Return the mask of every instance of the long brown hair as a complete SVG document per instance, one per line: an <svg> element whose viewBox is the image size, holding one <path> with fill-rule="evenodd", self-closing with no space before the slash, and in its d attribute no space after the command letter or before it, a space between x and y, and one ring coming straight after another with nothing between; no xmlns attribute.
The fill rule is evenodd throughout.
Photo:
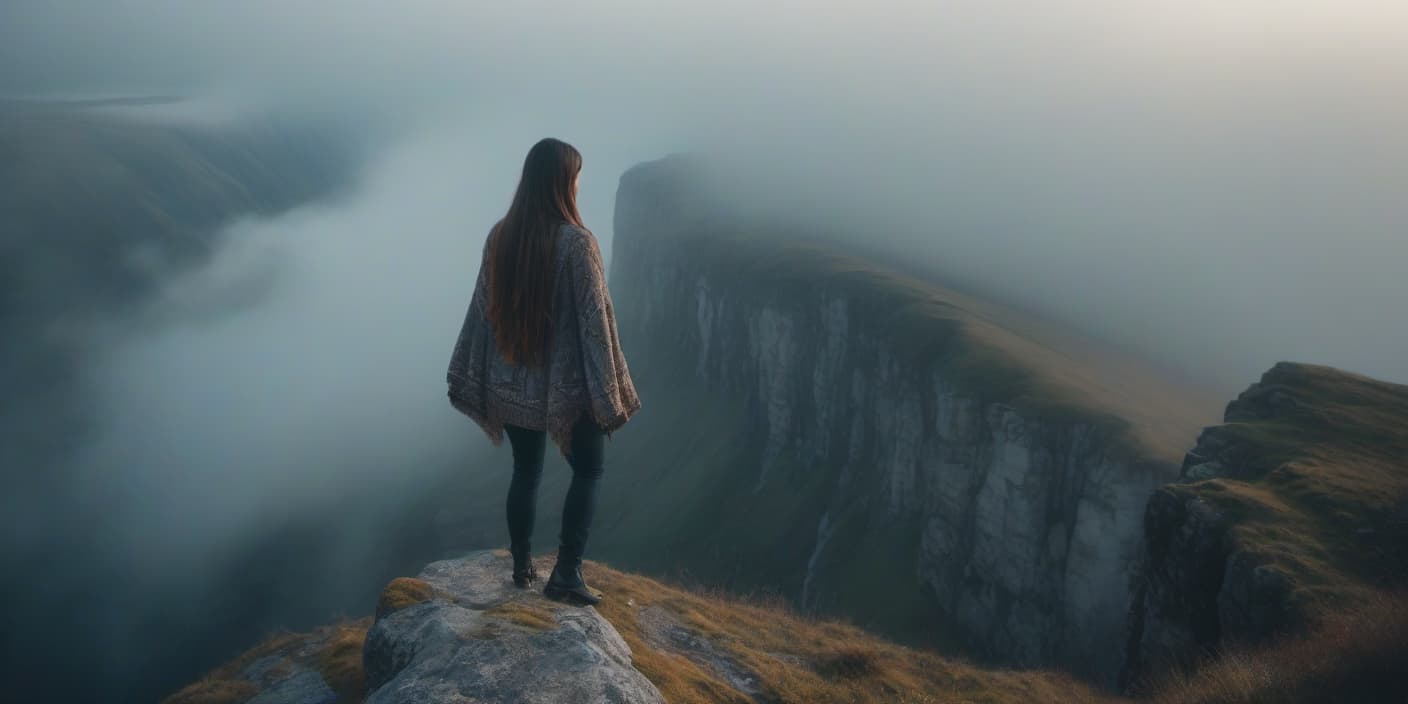
<svg viewBox="0 0 1408 704"><path fill-rule="evenodd" d="M535 367L545 363L550 340L554 253L557 229L565 221L583 228L572 186L583 162L577 149L558 139L544 137L528 151L515 195L506 215L496 224L490 235L488 283L488 316L494 331L496 345L505 359L516 365Z"/></svg>

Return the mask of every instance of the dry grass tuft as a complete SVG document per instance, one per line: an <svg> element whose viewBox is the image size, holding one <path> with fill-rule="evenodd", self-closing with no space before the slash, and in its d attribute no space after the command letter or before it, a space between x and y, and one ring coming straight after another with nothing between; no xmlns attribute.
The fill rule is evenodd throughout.
<svg viewBox="0 0 1408 704"><path fill-rule="evenodd" d="M259 687L247 681L222 679L207 677L186 687L164 700L164 704L241 704L259 693Z"/></svg>
<svg viewBox="0 0 1408 704"><path fill-rule="evenodd" d="M390 613L433 599L437 591L425 581L413 578L402 577L392 580L383 590L378 601L376 616L380 618Z"/></svg>
<svg viewBox="0 0 1408 704"><path fill-rule="evenodd" d="M844 645L835 652L825 656L816 663L816 672L829 679L857 679L879 675L881 669L880 654L877 648L867 645Z"/></svg>
<svg viewBox="0 0 1408 704"><path fill-rule="evenodd" d="M362 658L364 642L372 621L368 619L332 626L324 645L317 655L317 668L324 680L337 695L339 702L360 702L364 696L366 688Z"/></svg>
<svg viewBox="0 0 1408 704"><path fill-rule="evenodd" d="M543 631L556 629L558 624L552 610L540 604L514 600L495 606L485 611L485 615L491 615L503 620L529 629Z"/></svg>

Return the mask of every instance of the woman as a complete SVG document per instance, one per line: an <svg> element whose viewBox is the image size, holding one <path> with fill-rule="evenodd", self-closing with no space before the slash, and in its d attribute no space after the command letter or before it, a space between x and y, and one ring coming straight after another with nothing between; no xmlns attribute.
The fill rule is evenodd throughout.
<svg viewBox="0 0 1408 704"><path fill-rule="evenodd" d="M596 489L603 470L604 440L641 407L620 346L600 253L594 235L583 225L576 205L577 184L582 162L579 151L561 140L544 138L529 150L511 207L486 238L477 284L447 372L451 404L479 424L496 447L507 433L513 454L513 474L506 503L515 585L528 588L538 577L531 560L530 543L546 439L550 437L572 468L573 478L565 500L557 562L543 589L548 598L586 604L598 604L601 593L588 587L581 575L581 560L596 504Z"/></svg>

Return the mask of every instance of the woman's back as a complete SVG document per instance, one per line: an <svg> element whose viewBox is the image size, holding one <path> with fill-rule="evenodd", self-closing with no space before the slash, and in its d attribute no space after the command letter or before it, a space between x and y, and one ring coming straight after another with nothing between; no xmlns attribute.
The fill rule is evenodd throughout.
<svg viewBox="0 0 1408 704"><path fill-rule="evenodd" d="M489 261L493 242L486 239L478 283L448 371L449 395L455 406L479 423L497 446L501 441L503 423L547 431L565 455L572 422L586 412L608 433L624 424L640 404L620 345L599 248L592 233L565 221L555 230L549 310L550 325L543 365L515 364L500 351L487 313Z"/></svg>

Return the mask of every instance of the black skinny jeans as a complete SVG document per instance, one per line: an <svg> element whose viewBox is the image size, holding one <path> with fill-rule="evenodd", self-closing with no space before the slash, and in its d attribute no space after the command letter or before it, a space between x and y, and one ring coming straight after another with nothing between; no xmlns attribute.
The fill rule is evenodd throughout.
<svg viewBox="0 0 1408 704"><path fill-rule="evenodd" d="M585 413L573 427L567 459L573 471L573 477L564 502L557 564L566 574L579 567L595 510L597 486L604 469L604 450L605 432ZM537 493L542 473L546 439L546 432L505 424L505 430L511 444L513 456L513 474L506 503L507 520L512 544L525 550L531 550L531 537L535 521Z"/></svg>

